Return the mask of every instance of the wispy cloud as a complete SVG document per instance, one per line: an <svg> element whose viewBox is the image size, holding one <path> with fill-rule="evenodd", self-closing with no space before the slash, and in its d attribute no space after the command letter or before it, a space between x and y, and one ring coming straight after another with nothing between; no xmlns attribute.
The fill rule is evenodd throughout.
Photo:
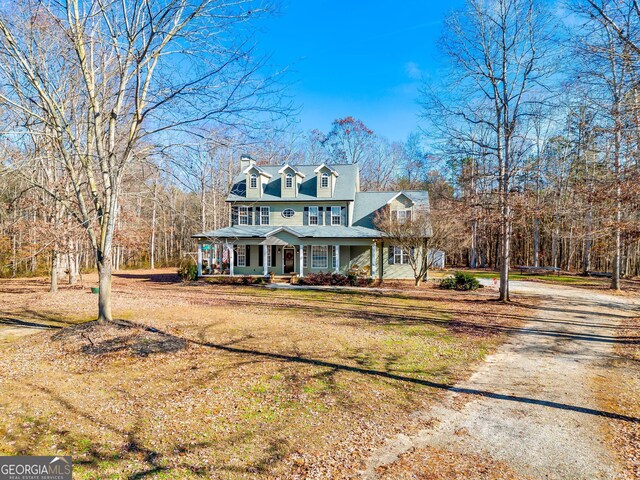
<svg viewBox="0 0 640 480"><path fill-rule="evenodd" d="M419 66L416 62L410 61L405 64L405 71L407 75L410 79L417 80L421 79L422 77L422 72Z"/></svg>

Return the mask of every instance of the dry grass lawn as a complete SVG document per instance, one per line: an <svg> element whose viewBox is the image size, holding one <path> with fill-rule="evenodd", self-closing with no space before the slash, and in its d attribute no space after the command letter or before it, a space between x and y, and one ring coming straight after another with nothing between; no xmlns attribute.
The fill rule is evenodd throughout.
<svg viewBox="0 0 640 480"><path fill-rule="evenodd" d="M426 406L452 384L463 377L514 328L534 313L528 302L505 306L491 300L495 295L428 290L402 292L291 290L178 283L170 270L123 272L114 279L114 315L120 321L105 325L87 323L95 314L97 298L85 289L64 288L56 295L48 294L45 279L0 280L0 454L72 454L75 477L83 479L130 478L343 478L357 475L362 460L388 436L425 427L412 413ZM27 336L22 333L38 325L52 328Z"/></svg>

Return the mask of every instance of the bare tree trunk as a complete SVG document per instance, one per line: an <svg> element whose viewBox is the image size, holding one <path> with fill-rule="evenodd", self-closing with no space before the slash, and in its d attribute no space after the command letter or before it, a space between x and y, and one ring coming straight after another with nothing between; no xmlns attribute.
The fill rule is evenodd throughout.
<svg viewBox="0 0 640 480"><path fill-rule="evenodd" d="M77 244L74 244L73 240L69 239L68 248L68 252L67 256L69 284L72 285L76 285L77 281L78 268L77 257Z"/></svg>
<svg viewBox="0 0 640 480"><path fill-rule="evenodd" d="M112 319L111 306L111 254L102 254L102 252L98 252L98 259L97 263L99 279L98 319L98 321L109 321Z"/></svg>
<svg viewBox="0 0 640 480"><path fill-rule="evenodd" d="M51 253L51 277L49 293L56 293L58 290L59 263L60 258L59 257L59 253L56 245Z"/></svg>
<svg viewBox="0 0 640 480"><path fill-rule="evenodd" d="M157 174L154 181L153 200L152 209L151 230L150 253L150 269L155 269L155 253L156 235L157 213L157 200L158 178Z"/></svg>

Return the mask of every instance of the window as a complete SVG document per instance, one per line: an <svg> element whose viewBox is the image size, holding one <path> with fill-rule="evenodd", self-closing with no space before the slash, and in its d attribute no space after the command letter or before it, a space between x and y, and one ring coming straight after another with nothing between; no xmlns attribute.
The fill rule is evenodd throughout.
<svg viewBox="0 0 640 480"><path fill-rule="evenodd" d="M267 250L266 264L268 267L272 266L272 250L271 246L268 246L266 250Z"/></svg>
<svg viewBox="0 0 640 480"><path fill-rule="evenodd" d="M260 224L263 225L269 225L270 223L270 207L267 207L264 206L260 207Z"/></svg>
<svg viewBox="0 0 640 480"><path fill-rule="evenodd" d="M405 250L398 246L395 246L391 248L395 249L394 250L394 263L397 264L409 264L409 252Z"/></svg>
<svg viewBox="0 0 640 480"><path fill-rule="evenodd" d="M312 259L312 268L327 268L328 264L328 246L311 246L312 251L311 255Z"/></svg>
<svg viewBox="0 0 640 480"><path fill-rule="evenodd" d="M341 207L337 206L338 207L335 206L331 207L331 225L341 225Z"/></svg>
<svg viewBox="0 0 640 480"><path fill-rule="evenodd" d="M294 210L290 208L287 208L282 211L282 216L285 218L290 218L294 216L295 215L295 211Z"/></svg>
<svg viewBox="0 0 640 480"><path fill-rule="evenodd" d="M332 267L333 269L337 269L338 268L339 258L338 259L339 252L338 248L334 246L332 249Z"/></svg>
<svg viewBox="0 0 640 480"><path fill-rule="evenodd" d="M254 189L257 188L257 175L255 174L251 174L250 179L250 188Z"/></svg>
<svg viewBox="0 0 640 480"><path fill-rule="evenodd" d="M319 214L318 207L316 206L310 206L309 209L309 225L318 225L319 221Z"/></svg>
<svg viewBox="0 0 640 480"><path fill-rule="evenodd" d="M288 188L292 188L293 186L293 178L292 174L288 173L287 172L285 179L285 187Z"/></svg>
<svg viewBox="0 0 640 480"><path fill-rule="evenodd" d="M399 224L403 224L408 221L411 221L411 209L406 209L402 210L396 210L392 212L392 218L396 220Z"/></svg>
<svg viewBox="0 0 640 480"><path fill-rule="evenodd" d="M329 176L326 172L322 174L321 179L321 188L328 188L329 186Z"/></svg>
<svg viewBox="0 0 640 480"><path fill-rule="evenodd" d="M247 246L245 245L237 245L236 251L237 259L237 266L240 267L246 267L246 250Z"/></svg>
<svg viewBox="0 0 640 480"><path fill-rule="evenodd" d="M307 268L308 266L308 247L304 246L306 247L303 247L303 268Z"/></svg>
<svg viewBox="0 0 640 480"><path fill-rule="evenodd" d="M239 224L242 225L248 225L249 223L249 218L248 207L244 206L239 206L238 209Z"/></svg>

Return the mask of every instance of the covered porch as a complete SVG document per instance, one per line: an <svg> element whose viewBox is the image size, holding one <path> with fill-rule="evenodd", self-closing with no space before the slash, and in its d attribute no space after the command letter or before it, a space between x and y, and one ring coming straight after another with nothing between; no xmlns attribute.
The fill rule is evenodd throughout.
<svg viewBox="0 0 640 480"><path fill-rule="evenodd" d="M305 237L283 228L258 236L239 238L212 236L208 238L199 238L197 254L198 277L222 275L280 276L297 274L302 277L309 273L332 272L345 274L352 273L377 278L379 261L379 240L372 238L347 238Z"/></svg>

